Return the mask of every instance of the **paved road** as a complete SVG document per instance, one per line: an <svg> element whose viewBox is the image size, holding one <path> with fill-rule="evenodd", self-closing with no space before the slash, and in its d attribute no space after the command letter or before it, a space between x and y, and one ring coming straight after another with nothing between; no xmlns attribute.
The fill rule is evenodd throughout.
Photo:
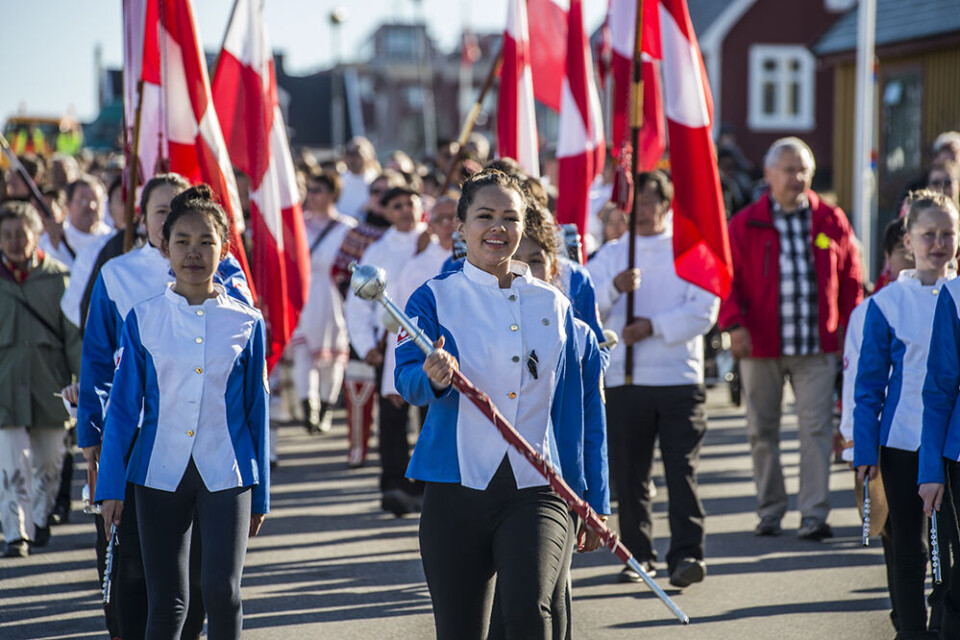
<svg viewBox="0 0 960 640"><path fill-rule="evenodd" d="M574 635L585 639L656 638L678 639L833 638L870 640L894 637L887 615L889 605L879 544L862 549L852 491L852 471L835 465L831 482L834 507L830 520L838 536L824 543L801 541L794 536L800 514L789 511L781 538L756 538L750 533L755 523L753 489L742 411L726 404L722 389L710 394L710 423L699 477L707 515L707 580L680 593L662 576L656 579L692 619L690 627L680 627L665 607L644 586L616 584L619 562L605 550L574 558ZM345 464L346 439L341 415L331 436L309 437L299 427L283 427L280 434L281 465L274 474L273 509L260 536L251 542L244 574L245 639L258 640L318 638L414 640L433 637L430 602L419 561L416 518L396 519L379 511L376 465L350 471ZM70 524L56 527L50 546L25 560L0 560L0 639L105 638L96 581L91 520L74 510ZM799 456L794 417L785 419L783 444L788 491L797 492ZM660 478L654 531L661 536L667 531L665 493ZM662 559L667 554L663 539L656 544ZM77 468L77 496L82 468Z"/></svg>

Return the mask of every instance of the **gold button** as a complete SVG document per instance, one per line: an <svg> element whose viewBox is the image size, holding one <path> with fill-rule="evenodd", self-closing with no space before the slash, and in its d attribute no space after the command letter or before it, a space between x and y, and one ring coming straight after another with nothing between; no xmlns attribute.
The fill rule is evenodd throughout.
<svg viewBox="0 0 960 640"><path fill-rule="evenodd" d="M202 374L203 372L203 371L202 367L197 367L194 371L198 374Z"/></svg>
<svg viewBox="0 0 960 640"><path fill-rule="evenodd" d="M543 317L542 322L544 326L548 326L550 323L549 319L548 318L544 318Z"/></svg>
<svg viewBox="0 0 960 640"><path fill-rule="evenodd" d="M516 393L514 392L511 392L507 394L510 399L515 399L516 397Z"/></svg>
<svg viewBox="0 0 960 640"><path fill-rule="evenodd" d="M512 359L513 362L519 362L520 359L519 356L513 356Z"/></svg>
<svg viewBox="0 0 960 640"><path fill-rule="evenodd" d="M189 437L193 437L194 435L194 431L191 430L187 432L187 434Z"/></svg>
<svg viewBox="0 0 960 640"><path fill-rule="evenodd" d="M937 295L939 291L938 289L934 288L932 291L933 296L934 295Z"/></svg>
<svg viewBox="0 0 960 640"><path fill-rule="evenodd" d="M513 324L510 326L510 330L515 332L518 331L519 327L517 324Z"/></svg>
<svg viewBox="0 0 960 640"><path fill-rule="evenodd" d="M516 301L516 296L515 294L511 294L508 299L510 300L508 301Z"/></svg>
<svg viewBox="0 0 960 640"><path fill-rule="evenodd" d="M204 315L204 311L201 309L199 311L198 309L196 313L198 316L202 316Z"/></svg>
<svg viewBox="0 0 960 640"><path fill-rule="evenodd" d="M203 338L201 337L196 337L195 340L196 343L199 344L203 342Z"/></svg>

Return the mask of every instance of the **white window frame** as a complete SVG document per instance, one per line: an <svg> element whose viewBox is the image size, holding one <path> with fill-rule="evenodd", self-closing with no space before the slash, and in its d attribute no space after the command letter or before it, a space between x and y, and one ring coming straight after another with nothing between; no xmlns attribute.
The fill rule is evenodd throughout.
<svg viewBox="0 0 960 640"><path fill-rule="evenodd" d="M815 116L816 62L814 56L806 47L799 45L758 45L751 45L749 52L748 100L748 127L754 131L794 131L801 132L814 130ZM773 59L779 63L779 71L776 75L778 109L776 114L766 114L763 110L763 86L769 72L764 69L764 62ZM792 115L787 113L785 101L792 78L786 64L792 61L800 61L800 67L797 71L801 94L798 114Z"/></svg>

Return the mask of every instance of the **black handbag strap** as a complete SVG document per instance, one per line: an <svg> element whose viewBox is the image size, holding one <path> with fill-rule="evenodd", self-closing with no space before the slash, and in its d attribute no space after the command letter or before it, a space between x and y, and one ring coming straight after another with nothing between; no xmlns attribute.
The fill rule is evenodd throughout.
<svg viewBox="0 0 960 640"><path fill-rule="evenodd" d="M331 219L324 228L323 228L318 236L309 247L309 253L311 256L314 251L321 243L325 238L333 229L336 225L338 221L335 219Z"/></svg>

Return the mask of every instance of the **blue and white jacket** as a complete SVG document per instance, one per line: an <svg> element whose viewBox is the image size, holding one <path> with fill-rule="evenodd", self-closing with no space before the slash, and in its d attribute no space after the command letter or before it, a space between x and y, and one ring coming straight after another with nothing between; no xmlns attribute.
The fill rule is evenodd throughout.
<svg viewBox="0 0 960 640"><path fill-rule="evenodd" d="M599 344L605 341L594 282L588 269L578 263L563 256L558 257L559 275L552 284L556 285L572 304L574 317L588 324L594 332ZM443 263L440 273L444 274L461 270L466 260L462 258L454 261L452 257ZM610 359L610 348L601 348L600 353L604 371L607 367Z"/></svg>
<svg viewBox="0 0 960 640"><path fill-rule="evenodd" d="M112 259L103 266L93 289L84 334L80 379L80 397L77 412L77 434L79 447L90 447L101 444L103 422L115 368L115 357L119 346L123 320L136 304L163 292L167 284L174 281L169 261L158 249L147 243L143 247ZM241 266L231 254L219 264L215 281L225 287L229 295L252 306L252 298Z"/></svg>
<svg viewBox="0 0 960 640"><path fill-rule="evenodd" d="M218 296L193 306L170 286L160 295L135 305L123 325L117 368L105 424L95 500L124 500L126 482L170 492L175 492L192 457L208 491L253 486L252 513L269 512L269 448L264 321L259 311L227 296L222 286L217 285Z"/></svg>
<svg viewBox="0 0 960 640"><path fill-rule="evenodd" d="M461 371L491 398L503 415L538 452L561 473L568 485L600 513L609 511L609 500L604 489L587 487L584 468L583 394L573 316L569 303L558 290L531 277L525 265L514 264L515 277L510 288L501 289L496 277L466 262L462 270L434 277L415 291L407 303L406 312L431 341L443 334L446 348L458 361ZM426 356L407 335L401 334L396 350L395 386L411 405L430 406L406 475L417 480L453 483L484 490L507 454L519 488L547 485L546 481L526 459L513 450L481 412L468 400L451 387L437 393L422 368ZM535 379L528 363L535 354L537 375Z"/></svg>
<svg viewBox="0 0 960 640"><path fill-rule="evenodd" d="M943 458L960 461L960 411L955 411L960 385L960 279L955 279L941 288L937 298L925 378L922 391L923 407L918 483L944 483Z"/></svg>
<svg viewBox="0 0 960 640"><path fill-rule="evenodd" d="M587 493L605 497L607 510L597 509L599 514L609 514L609 471L607 441L607 431L603 384L603 368L602 353L592 328L582 320L574 319L583 392L584 465Z"/></svg>
<svg viewBox="0 0 960 640"><path fill-rule="evenodd" d="M854 418L854 466L877 465L880 446L915 452L920 448L923 406L921 394L927 370L927 359L938 293L955 275L939 280L935 285L925 286L915 276L915 270L903 270L896 281L868 299L856 376Z"/></svg>

